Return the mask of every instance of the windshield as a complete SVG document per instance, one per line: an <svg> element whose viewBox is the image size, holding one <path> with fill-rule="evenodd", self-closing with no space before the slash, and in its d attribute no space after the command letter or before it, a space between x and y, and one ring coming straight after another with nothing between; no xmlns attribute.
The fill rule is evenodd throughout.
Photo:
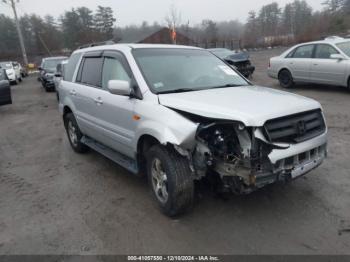
<svg viewBox="0 0 350 262"><path fill-rule="evenodd" d="M52 59L48 60L45 60L42 67L45 69L55 70L58 64L65 60L66 59Z"/></svg>
<svg viewBox="0 0 350 262"><path fill-rule="evenodd" d="M166 93L192 91L215 88L235 86L249 85L249 83L237 74L233 69L218 58L206 50L186 49L167 49L137 49L133 50L134 56L152 92L157 94Z"/></svg>
<svg viewBox="0 0 350 262"><path fill-rule="evenodd" d="M336 44L338 48L342 50L349 58L350 56L350 41L346 42Z"/></svg>
<svg viewBox="0 0 350 262"><path fill-rule="evenodd" d="M3 62L5 63L0 63L0 67L4 69L12 69L13 68L11 63Z"/></svg>

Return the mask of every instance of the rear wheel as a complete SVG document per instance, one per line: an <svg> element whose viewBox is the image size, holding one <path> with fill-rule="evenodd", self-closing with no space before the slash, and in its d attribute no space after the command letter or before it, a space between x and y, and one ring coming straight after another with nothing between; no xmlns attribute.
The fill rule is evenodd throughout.
<svg viewBox="0 0 350 262"><path fill-rule="evenodd" d="M284 70L281 71L278 76L279 82L281 86L281 87L286 88L292 88L294 85L294 83L292 75L289 70L284 69Z"/></svg>
<svg viewBox="0 0 350 262"><path fill-rule="evenodd" d="M81 132L74 116L72 113L67 113L64 118L64 122L68 138L71 146L75 152L79 153L83 153L87 152L89 148L84 144L80 142L83 135Z"/></svg>
<svg viewBox="0 0 350 262"><path fill-rule="evenodd" d="M194 183L189 166L188 161L186 158L180 155L173 149L159 145L155 145L147 153L147 170L149 182L154 196L164 214L171 217L179 215L186 212L193 205L194 191Z"/></svg>

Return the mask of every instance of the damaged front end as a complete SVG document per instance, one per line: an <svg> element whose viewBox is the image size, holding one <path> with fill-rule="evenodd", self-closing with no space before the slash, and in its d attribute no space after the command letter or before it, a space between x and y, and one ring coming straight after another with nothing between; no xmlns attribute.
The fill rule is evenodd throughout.
<svg viewBox="0 0 350 262"><path fill-rule="evenodd" d="M300 169L301 175L311 170L320 164L325 156L326 152L326 145L319 146L314 150L309 150L304 153L289 157L278 161L272 162L269 156L272 152L289 150L290 145L279 145L268 142L264 136L262 127L246 127L243 123L229 121L205 122L199 125L196 136L196 145L191 155L191 160L196 179L201 179L206 176L218 176L221 186L221 191L239 194L247 194L265 186L280 181L287 181L293 178L293 170ZM298 161L301 156L305 156L305 161ZM292 159L292 163L286 164L290 159ZM308 162L308 170L304 169Z"/></svg>
<svg viewBox="0 0 350 262"><path fill-rule="evenodd" d="M197 143L193 155L193 166L197 176L199 178L209 175L215 174L219 175L224 190L241 194L249 193L256 189L274 181L261 180L259 175L264 172L272 172L272 163L268 160L268 155L274 147L265 143L254 137L254 128L247 128L242 123L228 122L212 122L214 123L201 124L198 129L196 137Z"/></svg>

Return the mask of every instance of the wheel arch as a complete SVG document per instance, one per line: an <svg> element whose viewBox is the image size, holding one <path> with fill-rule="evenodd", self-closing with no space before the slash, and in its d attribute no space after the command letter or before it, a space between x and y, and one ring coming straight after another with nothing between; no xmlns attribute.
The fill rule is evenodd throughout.
<svg viewBox="0 0 350 262"><path fill-rule="evenodd" d="M69 113L73 113L72 109L67 105L65 105L63 109L63 117L64 117Z"/></svg>
<svg viewBox="0 0 350 262"><path fill-rule="evenodd" d="M137 153L142 155L150 148L155 145L160 144L161 144L159 140L155 137L151 135L147 134L143 134L138 140L137 145Z"/></svg>
<svg viewBox="0 0 350 262"><path fill-rule="evenodd" d="M140 174L146 174L146 154L147 152L152 146L161 144L161 142L155 137L151 135L147 134L142 134L144 135L141 135L137 142L137 160L140 171L141 171Z"/></svg>
<svg viewBox="0 0 350 262"><path fill-rule="evenodd" d="M279 77L280 73L285 70L289 71L292 75L293 76L292 72L289 68L284 66L284 67L281 68L278 72L277 76Z"/></svg>

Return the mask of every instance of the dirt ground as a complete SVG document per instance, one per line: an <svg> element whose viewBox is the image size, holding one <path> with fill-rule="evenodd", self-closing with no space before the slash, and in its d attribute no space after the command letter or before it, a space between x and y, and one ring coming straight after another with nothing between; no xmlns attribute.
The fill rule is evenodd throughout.
<svg viewBox="0 0 350 262"><path fill-rule="evenodd" d="M201 191L192 212L176 220L170 219L161 214L151 196L145 180L132 175L104 157L94 152L84 155L75 154L70 148L57 107L55 93L45 93L34 77L29 77L21 84L12 88L14 104L10 106L0 107L0 254L350 254L350 219L350 93L342 88L313 85L297 86L292 92L316 99L323 104L329 128L329 156L323 165L306 176L286 185L274 185L247 196L233 196L226 200L217 197L209 191ZM252 61L258 67L252 81L260 85L279 88L277 81L267 78L266 71L269 58L282 50L252 52Z"/></svg>

